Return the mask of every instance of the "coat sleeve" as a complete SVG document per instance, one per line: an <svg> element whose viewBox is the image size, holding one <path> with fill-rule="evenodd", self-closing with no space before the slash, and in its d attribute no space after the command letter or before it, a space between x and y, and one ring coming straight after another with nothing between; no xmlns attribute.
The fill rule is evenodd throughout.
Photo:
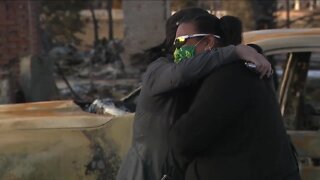
<svg viewBox="0 0 320 180"><path fill-rule="evenodd" d="M188 156L193 156L204 151L207 148L212 146L215 141L228 126L231 123L236 120L243 111L247 104L248 92L246 82L236 76L242 76L233 70L224 68L222 68L207 77L202 84L188 112L182 115L170 129L169 138L169 143L175 153L182 154Z"/></svg>
<svg viewBox="0 0 320 180"><path fill-rule="evenodd" d="M153 63L149 66L146 72L145 77L143 84L147 88L150 95L157 95L163 93L168 92L174 89L185 86L198 80L209 74L210 72L216 68L234 61L237 60L237 56L235 52L235 46L231 45L226 47L211 51L199 54L192 58L183 61L177 64L163 59L159 59Z"/></svg>

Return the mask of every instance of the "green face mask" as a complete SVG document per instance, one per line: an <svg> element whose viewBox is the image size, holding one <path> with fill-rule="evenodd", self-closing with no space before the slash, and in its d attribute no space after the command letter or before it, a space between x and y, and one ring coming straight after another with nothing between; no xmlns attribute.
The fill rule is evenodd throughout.
<svg viewBox="0 0 320 180"><path fill-rule="evenodd" d="M194 45L185 45L187 46L183 46L180 48L176 48L174 52L174 62L177 63L181 62L184 59L190 58L194 56L195 56L196 48L196 46Z"/></svg>

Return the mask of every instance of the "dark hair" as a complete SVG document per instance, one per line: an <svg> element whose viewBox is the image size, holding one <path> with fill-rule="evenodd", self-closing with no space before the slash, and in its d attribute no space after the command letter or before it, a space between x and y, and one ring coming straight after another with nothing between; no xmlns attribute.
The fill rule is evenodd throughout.
<svg viewBox="0 0 320 180"><path fill-rule="evenodd" d="M213 34L217 35L221 37L218 41L220 43L219 46L236 45L241 43L242 39L242 25L241 21L237 18L232 16L225 16L220 19L213 15L209 14L207 15L202 15L198 16L193 19L184 19L180 22L183 23L187 23L191 22L196 24L195 25L199 33Z"/></svg>
<svg viewBox="0 0 320 180"><path fill-rule="evenodd" d="M176 34L177 29L179 24L184 20L189 20L193 19L198 16L205 15L209 15L209 14L206 10L199 8L186 8L188 9L184 9L177 12L169 18L166 24L166 34L165 47L169 48L168 49L168 52L173 52L174 50L174 49L173 45Z"/></svg>
<svg viewBox="0 0 320 180"><path fill-rule="evenodd" d="M239 18L232 16L222 16L224 17L220 18L220 26L222 31L224 35L223 39L225 45L229 45L231 44L236 45L241 44L242 40L242 36L243 28L241 20Z"/></svg>
<svg viewBox="0 0 320 180"><path fill-rule="evenodd" d="M178 11L169 18L166 23L166 37L164 41L159 45L151 48L145 51L147 53L149 57L148 59L152 61L160 57L164 57L168 54L172 54L174 50L174 49L173 45L178 25L182 19L185 20L189 20L193 19L198 16L203 15L209 15L209 14L206 10L199 8L193 7L195 8L188 8Z"/></svg>

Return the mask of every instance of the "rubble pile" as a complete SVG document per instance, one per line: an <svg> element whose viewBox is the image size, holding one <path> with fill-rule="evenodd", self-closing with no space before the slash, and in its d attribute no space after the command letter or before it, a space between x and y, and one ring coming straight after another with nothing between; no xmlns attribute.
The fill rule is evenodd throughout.
<svg viewBox="0 0 320 180"><path fill-rule="evenodd" d="M56 83L62 99L73 99L79 101L93 102L96 99L102 99L106 98L119 99L123 97L140 86L141 78L141 71L136 71L132 70L128 71L124 70L124 66L119 54L123 51L119 41L103 41L95 47L95 48L88 52L81 52L71 46L58 47L51 50L49 54L51 58L53 58L55 62L55 75Z"/></svg>
<svg viewBox="0 0 320 180"><path fill-rule="evenodd" d="M97 99L85 110L91 113L102 114L111 114L116 116L123 115L127 113L134 112L135 110L133 107L120 101L114 101L113 99L108 98L104 99Z"/></svg>

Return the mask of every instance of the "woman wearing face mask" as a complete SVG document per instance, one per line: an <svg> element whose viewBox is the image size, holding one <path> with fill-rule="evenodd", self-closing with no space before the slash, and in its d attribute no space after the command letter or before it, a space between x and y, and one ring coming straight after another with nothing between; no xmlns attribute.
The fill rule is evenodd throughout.
<svg viewBox="0 0 320 180"><path fill-rule="evenodd" d="M193 102L187 112L177 119L173 125L168 136L170 146L178 166L182 172L187 169L186 176L183 180L297 180L300 179L296 160L290 146L289 140L285 130L277 99L270 78L259 79L256 75L249 70L239 60L222 67L211 73L204 79L198 90ZM220 28L221 20L213 16L203 15L194 19L182 20L177 30L176 38L191 34L204 34L204 37L196 38L191 40L186 43L190 49L186 49L189 53L194 51L199 54L208 48L217 48L225 45L226 39L224 31ZM174 176L172 179L177 180Z"/></svg>
<svg viewBox="0 0 320 180"><path fill-rule="evenodd" d="M259 65L262 74L270 74L270 64L260 55L250 48L243 46L230 46L212 51L209 47L202 53L197 52L190 54L180 50L189 42L207 36L200 34L191 34L176 39L175 43L178 47L175 52L174 59L162 57L151 64L148 68L145 74L142 87L137 106L134 123L134 130L132 145L125 159L122 164L116 180L153 180L161 179L166 172L173 171L171 165L167 163L168 155L169 151L168 146L168 132L174 120L187 110L192 100L193 95L196 90L196 86L189 86L199 81L213 70L222 65L233 62L238 57L253 61ZM190 19L196 16L208 13L201 9L196 8L179 11L168 20L167 29L167 40L172 42L165 42L171 46L174 44L174 36L176 32L177 24L182 18L186 19ZM173 48L167 46L168 53Z"/></svg>

